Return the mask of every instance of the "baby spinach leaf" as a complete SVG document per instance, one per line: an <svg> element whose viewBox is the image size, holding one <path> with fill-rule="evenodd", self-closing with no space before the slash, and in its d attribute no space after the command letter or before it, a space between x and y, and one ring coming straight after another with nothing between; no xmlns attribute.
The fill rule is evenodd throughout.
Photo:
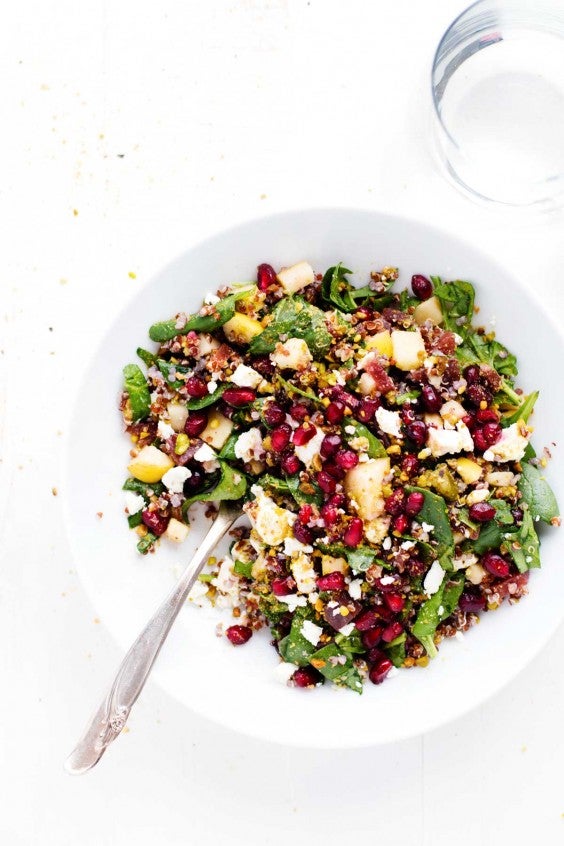
<svg viewBox="0 0 564 846"><path fill-rule="evenodd" d="M221 383L212 394L209 394L200 398L192 398L186 403L186 407L190 410L199 410L208 407L218 401L226 390L233 385L229 383Z"/></svg>
<svg viewBox="0 0 564 846"><path fill-rule="evenodd" d="M176 373L187 374L192 369L185 366L159 358L155 363L169 385L177 390L185 384L185 382L176 378Z"/></svg>
<svg viewBox="0 0 564 846"><path fill-rule="evenodd" d="M156 360L156 356L148 350L138 347L136 351L138 356L145 364L148 367L152 366Z"/></svg>
<svg viewBox="0 0 564 846"><path fill-rule="evenodd" d="M220 470L220 475L217 484L207 490L199 491L191 497L185 500L182 506L183 517L187 521L188 510L191 504L198 501L211 501L234 500L240 499L245 495L247 487L247 481L244 474L232 468L223 460L219 458Z"/></svg>
<svg viewBox="0 0 564 846"><path fill-rule="evenodd" d="M345 558L354 573L365 572L376 561L383 564L384 562L379 561L376 557L376 551L369 547L361 546L354 548L355 549L333 544L326 545L317 543L317 547L324 553L334 557Z"/></svg>
<svg viewBox="0 0 564 846"><path fill-rule="evenodd" d="M140 494L149 500L150 496L149 491L158 496L164 491L164 486L161 482L151 483L146 483L134 478L128 478L124 483L122 489L127 491L131 491Z"/></svg>
<svg viewBox="0 0 564 846"><path fill-rule="evenodd" d="M261 334L254 337L250 342L249 349L250 354L264 354L272 352L280 340L281 335L305 340L311 353L315 357L322 357L329 351L333 339L327 328L325 320L325 312L307 302L302 298L288 296L279 301L272 313L272 322L268 324Z"/></svg>
<svg viewBox="0 0 564 846"><path fill-rule="evenodd" d="M511 415L502 417L501 423L503 427L507 427L517 422L521 419L525 422L527 422L532 412L539 395L539 391L535 391L525 397L523 401L515 411Z"/></svg>
<svg viewBox="0 0 564 846"><path fill-rule="evenodd" d="M133 421L136 422L145 418L149 415L151 403L150 393L145 376L139 367L134 364L130 364L123 367L124 381L124 390L128 394L132 415Z"/></svg>
<svg viewBox="0 0 564 846"><path fill-rule="evenodd" d="M204 315L196 314L189 317L185 325L179 330L176 325L177 319L154 323L149 330L149 336L153 341L161 343L169 340L178 335L184 335L191 331L210 332L220 327L233 318L236 308L236 303L240 300L251 296L256 290L256 286L252 285L236 291L215 304L214 311L211 315Z"/></svg>
<svg viewBox="0 0 564 846"><path fill-rule="evenodd" d="M460 333L461 326L471 324L474 311L474 300L475 294L473 284L460 280L443 283L440 277L431 277L434 289L434 293L440 302L446 328L452 331Z"/></svg>
<svg viewBox="0 0 564 846"><path fill-rule="evenodd" d="M530 569L536 568L540 568L541 564L540 557L540 545L531 514L527 508L524 512L522 524L516 532L511 533L509 537L504 537L502 548L512 557L519 572L523 573Z"/></svg>
<svg viewBox="0 0 564 846"><path fill-rule="evenodd" d="M394 403L397 405L402 405L418 398L421 392L418 390L414 389L401 394L395 395Z"/></svg>
<svg viewBox="0 0 564 846"><path fill-rule="evenodd" d="M137 543L137 549L139 553L143 554L147 554L153 546L158 539L155 535L150 532L146 532L148 533Z"/></svg>
<svg viewBox="0 0 564 846"><path fill-rule="evenodd" d="M312 654L310 657L310 662L324 677L340 686L345 686L360 694L362 693L362 681L360 675L351 658L334 643L330 643Z"/></svg>
<svg viewBox="0 0 564 846"><path fill-rule="evenodd" d="M223 459L227 461L236 461L237 457L235 453L235 446L237 442L239 435L232 433L227 440L219 453L219 458Z"/></svg>
<svg viewBox="0 0 564 846"><path fill-rule="evenodd" d="M320 507L323 503L323 496L319 488L315 483L311 482L307 483L313 488L313 493L305 493L300 487L301 483L299 475L289 476L286 476L286 483L289 491L298 505L307 504L314 504Z"/></svg>
<svg viewBox="0 0 564 846"><path fill-rule="evenodd" d="M127 519L128 521L129 528L134 529L142 523L142 512L140 511L134 514L128 515Z"/></svg>
<svg viewBox="0 0 564 846"><path fill-rule="evenodd" d="M253 561L245 562L236 559L233 566L233 570L236 574L244 577L250 579L252 578Z"/></svg>
<svg viewBox="0 0 564 846"><path fill-rule="evenodd" d="M339 632L335 636L335 642L340 649L346 654L350 656L358 654L362 654L366 652L366 648L363 644L361 634L357 629L354 629L350 635L345 635Z"/></svg>
<svg viewBox="0 0 564 846"><path fill-rule="evenodd" d="M475 553L480 555L489 550L499 548L503 540L504 536L507 532L515 531L514 521L509 504L503 500L491 500L490 503L496 510L496 515L491 521L481 527L479 537L473 543L472 547Z"/></svg>
<svg viewBox="0 0 564 846"><path fill-rule="evenodd" d="M274 476L270 474L266 474L260 478L260 485L265 490L270 490L279 493L285 494L289 493L289 487L287 481Z"/></svg>
<svg viewBox="0 0 564 846"><path fill-rule="evenodd" d="M518 487L521 492L523 500L529 507L533 520L539 518L548 524L555 518L559 516L559 510L555 495L539 469L532 464L524 464Z"/></svg>
<svg viewBox="0 0 564 846"><path fill-rule="evenodd" d="M437 653L433 641L433 636L439 624L450 616L457 606L464 584L464 574L452 578L449 582L446 576L438 591L422 604L418 612L416 620L412 628L412 633L425 647L430 657L434 657Z"/></svg>
<svg viewBox="0 0 564 846"><path fill-rule="evenodd" d="M384 646L384 651L395 667L401 667L405 661L406 655L406 634L404 633L388 644Z"/></svg>
<svg viewBox="0 0 564 846"><path fill-rule="evenodd" d="M434 640L432 635L425 635L420 638L418 638L425 649L429 658L433 659L438 655L438 651L435 645Z"/></svg>
<svg viewBox="0 0 564 846"><path fill-rule="evenodd" d="M311 390L304 390L296 386L283 378L280 373L276 373L275 379L290 393L295 393L316 403L321 403L321 401Z"/></svg>
<svg viewBox="0 0 564 846"><path fill-rule="evenodd" d="M353 312L357 307L352 291L352 286L346 277L353 272L339 264L329 268L324 275L321 288L321 294L323 299L328 303L336 307L343 312Z"/></svg>
<svg viewBox="0 0 564 846"><path fill-rule="evenodd" d="M420 304L419 299L409 294L409 290L405 289L401 291L398 297L398 308L402 311L407 312L410 307L415 307Z"/></svg>
<svg viewBox="0 0 564 846"><path fill-rule="evenodd" d="M278 645L280 654L285 661L296 664L298 666L307 666L313 653L315 652L315 647L303 635L301 631L304 622L309 619L311 615L308 608L302 608L298 607L293 616L291 628L289 634L280 641Z"/></svg>
<svg viewBox="0 0 564 846"><path fill-rule="evenodd" d="M350 418L345 418L342 427L343 435L348 444L353 439L362 437L368 441L368 456L371 458L377 458L386 457L387 453L383 444L366 426L359 422ZM346 430L352 428L354 429L354 434Z"/></svg>
<svg viewBox="0 0 564 846"><path fill-rule="evenodd" d="M454 550L454 540L445 501L443 497L426 489L408 485L407 490L411 492L420 492L424 498L423 506L418 515L418 522L434 526L429 538L437 544L436 553L444 569L452 570L452 557Z"/></svg>

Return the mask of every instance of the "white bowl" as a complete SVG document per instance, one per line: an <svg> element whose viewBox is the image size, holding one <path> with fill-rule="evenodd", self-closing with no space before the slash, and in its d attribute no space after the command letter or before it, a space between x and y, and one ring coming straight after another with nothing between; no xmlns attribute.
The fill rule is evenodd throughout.
<svg viewBox="0 0 564 846"><path fill-rule="evenodd" d="M172 583L175 564L187 561L206 523L199 518L187 542L178 548L164 542L156 555L139 556L125 520L121 488L126 472L129 442L123 434L117 406L123 364L134 360L137 345L150 345L146 331L153 321L198 308L204 294L225 283L252 279L260 261L282 266L307 258L318 272L341 260L354 271L359 284L365 283L369 271L388 264L400 266L400 283L407 286L414 272L471 280L476 286L481 321L495 320L498 335L518 356L523 389L542 391L534 417L536 446L541 448L557 438L564 413L564 394L555 388L556 369L564 360L562 339L548 316L532 301L524 287L475 246L421 223L366 210L325 209L286 213L263 218L229 229L188 250L159 274L111 324L80 389L68 439L66 505L76 567L102 621L125 651ZM543 531L543 570L531 572L530 595L516 605L488 614L462 640L442 643L439 656L425 669L403 670L379 687L366 683L363 695L324 687L311 692L288 688L274 678L277 656L265 630L240 649L215 636L216 611L189 606L181 613L153 672L154 681L188 707L234 730L280 743L316 747L358 747L390 742L423 733L467 712L504 686L539 652L563 618L564 570L561 564L559 531ZM562 456L557 452L548 474L560 500L564 502ZM108 682L114 669L108 666Z"/></svg>

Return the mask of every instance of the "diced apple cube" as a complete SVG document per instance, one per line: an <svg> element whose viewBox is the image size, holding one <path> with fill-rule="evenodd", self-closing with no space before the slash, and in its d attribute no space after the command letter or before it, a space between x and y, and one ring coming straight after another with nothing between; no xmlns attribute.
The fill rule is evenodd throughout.
<svg viewBox="0 0 564 846"><path fill-rule="evenodd" d="M414 311L414 319L419 326L428 321L435 325L440 325L443 321L443 316L440 302L435 295L419 304Z"/></svg>
<svg viewBox="0 0 564 846"><path fill-rule="evenodd" d="M141 481L149 484L158 482L168 470L173 467L173 462L169 456L153 445L143 447L143 448L127 467L133 477Z"/></svg>
<svg viewBox="0 0 564 846"><path fill-rule="evenodd" d="M200 436L202 440L214 449L219 450L224 446L230 435L234 424L227 418L218 411L214 410L209 413L207 426L203 431Z"/></svg>
<svg viewBox="0 0 564 846"><path fill-rule="evenodd" d="M423 338L418 330L412 331L394 330L391 334L393 353L393 357L396 367L406 371L415 369L421 366L426 356L426 352Z"/></svg>
<svg viewBox="0 0 564 846"><path fill-rule="evenodd" d="M271 355L271 359L274 364L281 369L302 370L306 368L311 362L313 358L305 340L296 338L289 338L285 343L278 343L274 351Z"/></svg>
<svg viewBox="0 0 564 846"><path fill-rule="evenodd" d="M347 495L357 504L359 516L364 520L371 521L379 517L384 509L384 499L382 493L383 478L390 472L390 458L379 458L377 459L370 459L366 462L360 463L346 474L344 484Z"/></svg>
<svg viewBox="0 0 564 846"><path fill-rule="evenodd" d="M479 464L471 459L462 457L455 460L455 464L456 470L458 474L466 484L473 484L479 480L482 475L483 469Z"/></svg>
<svg viewBox="0 0 564 846"><path fill-rule="evenodd" d="M349 567L348 562L343 558L337 558L327 555L323 555L321 560L322 574L326 575L333 572L339 572L345 575L349 572Z"/></svg>
<svg viewBox="0 0 564 846"><path fill-rule="evenodd" d="M365 348L368 350L374 350L379 352L386 357L391 358L393 354L393 346L390 331L385 330L367 338L365 342Z"/></svg>
<svg viewBox="0 0 564 846"><path fill-rule="evenodd" d="M361 376L358 382L358 389L363 395L367 396L373 393L376 389L376 383L374 379L370 374L365 372Z"/></svg>
<svg viewBox="0 0 564 846"><path fill-rule="evenodd" d="M176 543L182 543L187 537L189 533L189 526L175 518L170 518L165 534L168 539Z"/></svg>
<svg viewBox="0 0 564 846"><path fill-rule="evenodd" d="M252 339L263 331L263 326L259 321L242 313L236 313L232 318L223 325L223 331L229 341L233 343L242 344L248 344Z"/></svg>
<svg viewBox="0 0 564 846"><path fill-rule="evenodd" d="M308 262L303 261L284 269L278 273L277 278L286 293L291 294L314 282L315 277L313 269Z"/></svg>
<svg viewBox="0 0 564 846"><path fill-rule="evenodd" d="M170 424L176 433L184 432L184 428L188 415L188 409L184 404L176 403L169 403L167 407L167 412L170 420Z"/></svg>

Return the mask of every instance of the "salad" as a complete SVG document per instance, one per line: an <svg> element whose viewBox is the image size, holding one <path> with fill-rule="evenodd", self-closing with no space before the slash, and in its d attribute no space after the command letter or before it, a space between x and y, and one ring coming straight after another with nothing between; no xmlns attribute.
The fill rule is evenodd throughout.
<svg viewBox="0 0 564 846"><path fill-rule="evenodd" d="M320 276L304 261L276 272L268 263L258 266L257 283L224 287L207 296L199 312L156 323L148 331L155 348L136 350L145 367L126 365L120 406L132 446L125 489L127 518L141 553L153 552L160 539L180 544L189 534L190 506L207 501L210 515L220 500L239 500L251 526L234 528L230 554L219 562L212 559L191 593L192 600L230 607L235 621L224 632L233 645L245 644L256 630L268 625L281 660L276 674L293 686L313 688L327 681L360 693L366 678L378 685L401 667L426 666L445 637L459 637L485 614L526 594L530 570L540 567L539 524L560 525L558 505L544 476L549 450L537 456L531 442L531 417L539 392L524 394L516 384L517 358L488 331L475 325L475 291L469 282L413 275L410 290L393 291L398 269L385 266L358 289L349 282L351 272L339 263Z"/></svg>

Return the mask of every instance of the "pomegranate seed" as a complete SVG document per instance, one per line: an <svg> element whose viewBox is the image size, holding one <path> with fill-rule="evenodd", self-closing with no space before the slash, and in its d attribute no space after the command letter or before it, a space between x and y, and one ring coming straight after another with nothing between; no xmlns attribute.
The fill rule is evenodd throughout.
<svg viewBox="0 0 564 846"><path fill-rule="evenodd" d="M295 520L293 527L293 533L295 538L302 543L307 545L311 545L313 538L313 534L311 530L306 525L302 523L298 520Z"/></svg>
<svg viewBox="0 0 564 846"><path fill-rule="evenodd" d="M303 422L309 415L309 409L305 405L297 403L292 405L290 409L290 416L298 422Z"/></svg>
<svg viewBox="0 0 564 846"><path fill-rule="evenodd" d="M422 390L422 399L424 407L428 412L437 413L440 409L443 403L441 396L433 385L427 384L429 385L423 385Z"/></svg>
<svg viewBox="0 0 564 846"><path fill-rule="evenodd" d="M256 395L255 391L249 388L234 388L225 390L222 396L222 398L225 402L234 407L242 407L251 404L256 399Z"/></svg>
<svg viewBox="0 0 564 846"><path fill-rule="evenodd" d="M366 631L362 635L362 640L363 644L367 649L371 649L377 645L381 639L381 637L383 630L383 626L377 626Z"/></svg>
<svg viewBox="0 0 564 846"><path fill-rule="evenodd" d="M355 621L355 626L359 631L364 632L377 626L379 619L378 613L373 609L367 609L360 614Z"/></svg>
<svg viewBox="0 0 564 846"><path fill-rule="evenodd" d="M204 481L204 473L196 469L192 469L192 474L184 483L187 488L191 490L196 490L201 487Z"/></svg>
<svg viewBox="0 0 564 846"><path fill-rule="evenodd" d="M342 493L336 493L332 495L328 501L328 504L336 508L340 508L343 507L346 501L346 496Z"/></svg>
<svg viewBox="0 0 564 846"><path fill-rule="evenodd" d="M272 447L275 452L280 452L286 448L290 442L292 431L290 426L285 423L272 431L270 435Z"/></svg>
<svg viewBox="0 0 564 846"><path fill-rule="evenodd" d="M337 521L338 517L338 509L328 503L321 508L321 516L324 521L326 526L333 525Z"/></svg>
<svg viewBox="0 0 564 846"><path fill-rule="evenodd" d="M372 421L378 408L379 408L381 404L380 400L366 398L362 400L356 412L356 416L359 421L363 423L367 423Z"/></svg>
<svg viewBox="0 0 564 846"><path fill-rule="evenodd" d="M264 377L267 377L271 375L275 372L275 367L268 355L263 355L254 357L251 362L251 366Z"/></svg>
<svg viewBox="0 0 564 846"><path fill-rule="evenodd" d="M303 425L294 430L292 438L293 443L298 446L302 446L308 443L316 434L316 430L314 426L307 426Z"/></svg>
<svg viewBox="0 0 564 846"><path fill-rule="evenodd" d="M273 284L277 282L276 273L273 267L269 264L263 263L258 266L257 271L257 280L258 286L261 291L265 291Z"/></svg>
<svg viewBox="0 0 564 846"><path fill-rule="evenodd" d="M355 547L361 543L363 535L364 525L362 519L354 517L351 521L343 536L343 540L346 546Z"/></svg>
<svg viewBox="0 0 564 846"><path fill-rule="evenodd" d="M382 633L382 638L385 642L389 643L394 640L398 637L403 633L403 628L402 624L397 621L391 623L386 627Z"/></svg>
<svg viewBox="0 0 564 846"><path fill-rule="evenodd" d="M332 401L327 407L325 412L326 418L329 424L335 425L341 422L344 416L345 407L343 403L338 401Z"/></svg>
<svg viewBox="0 0 564 846"><path fill-rule="evenodd" d="M142 511L142 521L155 535L160 536L166 531L169 521L169 517L164 515L157 511L150 511L148 508Z"/></svg>
<svg viewBox="0 0 564 846"><path fill-rule="evenodd" d="M320 673L312 667L308 666L296 670L291 678L296 687L303 688L311 688L315 687L321 683L323 679Z"/></svg>
<svg viewBox="0 0 564 846"><path fill-rule="evenodd" d="M324 465L324 471L330 475L334 479L338 481L342 481L345 476L345 471L333 461L327 460Z"/></svg>
<svg viewBox="0 0 564 846"><path fill-rule="evenodd" d="M369 673L370 681L376 684L381 684L393 666L392 661L385 657L372 667Z"/></svg>
<svg viewBox="0 0 564 846"><path fill-rule="evenodd" d="M366 658L367 662L371 665L375 665L381 662L382 660L387 658L386 654L382 650L379 646L373 646L368 652Z"/></svg>
<svg viewBox="0 0 564 846"><path fill-rule="evenodd" d="M397 516L403 511L405 503L405 494L404 489L398 488L393 491L391 495L385 499L384 503L386 512L393 516Z"/></svg>
<svg viewBox="0 0 564 846"><path fill-rule="evenodd" d="M462 418L462 421L469 429L473 429L476 425L476 417L473 412L469 412Z"/></svg>
<svg viewBox="0 0 564 846"><path fill-rule="evenodd" d="M508 576L510 572L510 564L499 554L492 552L488 552L482 557L481 562L482 566L492 575L498 578L504 578Z"/></svg>
<svg viewBox="0 0 564 846"><path fill-rule="evenodd" d="M243 625L232 625L225 632L227 637L233 645L241 645L247 642L252 637L252 630L250 627Z"/></svg>
<svg viewBox="0 0 564 846"><path fill-rule="evenodd" d="M282 408L275 403L270 403L264 408L263 415L265 424L270 428L274 428L284 423L286 418L286 414Z"/></svg>
<svg viewBox="0 0 564 846"><path fill-rule="evenodd" d="M323 492L330 494L334 492L336 488L337 483L334 477L327 472L327 470L321 470L317 475L316 479L319 486Z"/></svg>
<svg viewBox="0 0 564 846"><path fill-rule="evenodd" d="M484 451L488 449L489 445L484 435L483 428L477 428L472 432L472 436L475 448L480 451Z"/></svg>
<svg viewBox="0 0 564 846"><path fill-rule="evenodd" d="M354 468L359 462L359 456L352 450L346 449L339 451L335 457L336 462L342 469L347 471Z"/></svg>
<svg viewBox="0 0 564 846"><path fill-rule="evenodd" d="M413 491L408 496L405 505L405 512L410 516L414 517L420 512L424 504L425 499L423 494L418 491Z"/></svg>
<svg viewBox="0 0 564 846"><path fill-rule="evenodd" d="M428 565L420 559L416 557L411 557L406 564L406 568L411 577L417 578L427 571Z"/></svg>
<svg viewBox="0 0 564 846"><path fill-rule="evenodd" d="M373 310L365 306L361 306L363 307L358 308L355 314L356 318L361 321L370 320L373 316L374 313Z"/></svg>
<svg viewBox="0 0 564 846"><path fill-rule="evenodd" d="M489 422L484 425L482 430L483 436L488 446L492 446L499 441L502 435L502 429L498 422Z"/></svg>
<svg viewBox="0 0 564 846"><path fill-rule="evenodd" d="M474 383L469 385L466 392L466 396L471 404L477 407L480 407L481 403L485 402L487 406L491 403L492 399L491 393L479 384Z"/></svg>
<svg viewBox="0 0 564 846"><path fill-rule="evenodd" d="M413 422L407 425L407 436L414 442L416 446L421 447L425 444L427 436L427 427L424 421L420 420L414 420Z"/></svg>
<svg viewBox="0 0 564 846"><path fill-rule="evenodd" d="M311 519L313 512L312 506L306 503L301 505L298 514L299 520L303 523L307 523Z"/></svg>
<svg viewBox="0 0 564 846"><path fill-rule="evenodd" d="M419 461L415 455L408 454L403 458L401 466L402 471L406 473L410 477L414 476L418 472L419 468Z"/></svg>
<svg viewBox="0 0 564 846"><path fill-rule="evenodd" d="M348 392L341 386L334 386L331 391L331 398L342 403L352 411L356 411L361 401L352 394Z"/></svg>
<svg viewBox="0 0 564 846"><path fill-rule="evenodd" d="M385 593L383 597L386 604L391 611L395 613L399 613L403 608L405 604L405 598L397 593Z"/></svg>
<svg viewBox="0 0 564 846"><path fill-rule="evenodd" d="M411 404L407 404L402 407L400 414L402 420L405 425L408 425L416 420L415 411Z"/></svg>
<svg viewBox="0 0 564 846"><path fill-rule="evenodd" d="M191 376L186 383L186 388L190 396L194 398L202 398L208 394L208 390L206 382L201 377Z"/></svg>
<svg viewBox="0 0 564 846"><path fill-rule="evenodd" d="M320 591L340 591L345 589L345 580L343 574L339 572L332 572L318 577L316 581L317 586Z"/></svg>
<svg viewBox="0 0 564 846"><path fill-rule="evenodd" d="M469 515L472 520L482 523L492 520L496 514L495 508L487 502L483 501L473 504L469 509Z"/></svg>
<svg viewBox="0 0 564 846"><path fill-rule="evenodd" d="M184 432L190 437L198 437L206 427L208 422L208 417L206 411L194 411L189 414L184 427Z"/></svg>
<svg viewBox="0 0 564 846"><path fill-rule="evenodd" d="M342 438L336 434L327 434L324 438L320 446L320 454L325 458L332 456L339 450L342 445Z"/></svg>
<svg viewBox="0 0 564 846"><path fill-rule="evenodd" d="M405 514L401 514L395 518L393 522L393 529L401 535L405 533L408 527L409 523L409 518Z"/></svg>
<svg viewBox="0 0 564 846"><path fill-rule="evenodd" d="M465 590L462 594L459 600L459 606L462 611L467 612L475 612L482 611L486 605L485 597L477 592L478 591Z"/></svg>
<svg viewBox="0 0 564 846"><path fill-rule="evenodd" d="M298 458L295 454L291 453L287 453L282 456L280 464L282 470L285 474L290 475L294 475L300 470L301 464Z"/></svg>
<svg viewBox="0 0 564 846"><path fill-rule="evenodd" d="M487 423L491 422L495 423L499 422L499 414L495 410L491 408L485 409L479 409L476 413L476 418L479 422L483 423Z"/></svg>
<svg viewBox="0 0 564 846"><path fill-rule="evenodd" d="M480 377L480 368L476 365L468 365L463 372L464 377L468 384L473 384L477 383Z"/></svg>
<svg viewBox="0 0 564 846"><path fill-rule="evenodd" d="M511 513L516 524L517 523L521 523L523 519L524 514L522 509L519 507L517 507L513 509L512 508Z"/></svg>
<svg viewBox="0 0 564 846"><path fill-rule="evenodd" d="M419 274L412 275L411 283L412 291L417 298L422 301L429 299L433 292L433 287L431 281L426 277Z"/></svg>
<svg viewBox="0 0 564 846"><path fill-rule="evenodd" d="M292 593L293 589L295 585L294 580L290 577L282 578L274 578L271 585L272 591L276 596L284 596Z"/></svg>

